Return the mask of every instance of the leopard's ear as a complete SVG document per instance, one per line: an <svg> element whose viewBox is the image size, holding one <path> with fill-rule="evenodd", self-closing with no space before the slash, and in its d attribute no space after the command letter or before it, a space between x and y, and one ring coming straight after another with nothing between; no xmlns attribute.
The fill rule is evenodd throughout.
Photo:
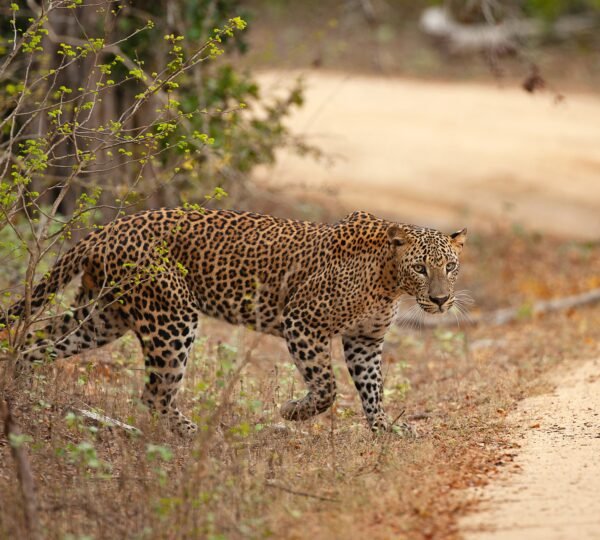
<svg viewBox="0 0 600 540"><path fill-rule="evenodd" d="M391 225L387 231L388 238L392 246L397 247L405 246L408 242L408 238L405 231L401 227L397 225Z"/></svg>
<svg viewBox="0 0 600 540"><path fill-rule="evenodd" d="M464 228L450 235L451 241L458 253L462 251L464 244L466 240L467 230L468 229Z"/></svg>

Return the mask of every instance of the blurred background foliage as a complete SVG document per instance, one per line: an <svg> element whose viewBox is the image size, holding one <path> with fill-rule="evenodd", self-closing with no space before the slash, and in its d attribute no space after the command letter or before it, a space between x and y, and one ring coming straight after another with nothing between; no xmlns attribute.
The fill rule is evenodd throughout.
<svg viewBox="0 0 600 540"><path fill-rule="evenodd" d="M534 17L540 17L549 20L555 20L561 16L577 14L586 14L591 12L600 10L600 0L527 0L522 3L524 13Z"/></svg>
<svg viewBox="0 0 600 540"><path fill-rule="evenodd" d="M171 116L179 116L175 127L163 136L151 159L141 160L134 141L119 140L119 150L85 165L58 208L62 215L73 215L83 196L92 196L100 186L102 193L92 198L107 206L124 199L131 209L204 202L218 186L232 196L218 204L241 207L252 195L251 173L257 166L274 162L277 150L285 146L316 157L319 153L285 127L285 118L304 102L302 81L287 73L287 90L265 96L253 71L276 68L322 69L437 78L490 78L490 64L475 57L481 53L493 63L493 74L524 80L539 63L548 77L558 74L573 85L586 85L600 74L599 33L600 0L459 0L433 1L341 0L290 2L282 0L174 0L102 2L60 0L64 8L50 11L35 53L19 53L0 74L0 116L6 119L20 98L29 104L21 107L19 125L28 124L17 141L9 140L10 123L4 123L0 136L3 164L31 154L31 148L22 146L25 140L44 141L35 149L50 156L42 170L33 171L28 190L42 195L39 203L50 204L78 161L76 151L94 146L79 130L53 148L52 118L35 106L43 101L47 109L60 105L60 122L76 121L76 103L102 83L102 97L94 105L86 124L89 131L109 126L123 116L149 84L131 73L136 66L149 76L190 56L232 17L240 16L250 28L222 38L223 55L197 63L177 76L176 85L166 89L174 104ZM490 28L516 22L536 25L526 38L509 36L510 46L498 51L473 50L468 55L448 45L451 40L435 38L423 31L422 17L426 10L442 6L452 23L464 28L485 25ZM9 59L14 37L19 37L50 2L38 0L19 0L0 6L0 54ZM61 69L53 81L47 77L23 94L22 85L27 72L50 73L65 63L63 44L73 48L97 39L98 49ZM133 138L158 123L157 108L165 105L155 96L141 104L123 128ZM112 83L108 85L95 65L110 64ZM576 27L567 37L556 31L556 21ZM11 181L10 168L1 169L2 181ZM121 52L129 62L115 61Z"/></svg>
<svg viewBox="0 0 600 540"><path fill-rule="evenodd" d="M80 208L83 196L87 205L114 205L115 200L131 209L205 202L218 186L219 200L226 191L231 194L228 205L244 198L250 171L258 164L272 163L276 148L289 145L302 152L311 150L286 130L282 119L294 108L302 104L302 83L292 80L286 91L267 99L247 67L233 67L232 58L244 56L249 46L242 27L219 34L218 50L209 46L204 57L187 70L181 66L234 17L248 17L248 11L239 0L210 0L98 2L60 0L56 2L17 1L0 8L0 51L5 63L0 75L0 117L4 120L0 134L3 182L14 183L16 166L36 207L51 205L76 167L79 174L59 204L59 213L68 217ZM147 97L142 96L162 76L174 73L181 69L173 81ZM32 140L37 153L48 156L42 165L30 166ZM13 56L14 42L36 40L33 50L23 47ZM158 147L142 144L144 134L157 133ZM83 167L79 161L83 152L97 153ZM83 122L81 113L87 105L90 113ZM112 211L98 219L115 217ZM111 135L114 139L112 146L106 143ZM95 143L103 137L104 147ZM18 115L11 117L17 107Z"/></svg>

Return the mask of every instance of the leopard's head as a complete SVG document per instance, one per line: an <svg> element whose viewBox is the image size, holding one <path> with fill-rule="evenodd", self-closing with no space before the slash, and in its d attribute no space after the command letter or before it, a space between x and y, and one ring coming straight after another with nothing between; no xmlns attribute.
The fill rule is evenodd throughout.
<svg viewBox="0 0 600 540"><path fill-rule="evenodd" d="M433 314L446 312L455 304L454 286L458 276L459 266L459 256L464 245L467 231L463 229L450 235L445 234L437 230L404 225L394 225L389 226L388 237L393 252L399 288L404 292L414 297L419 305L425 312Z"/></svg>

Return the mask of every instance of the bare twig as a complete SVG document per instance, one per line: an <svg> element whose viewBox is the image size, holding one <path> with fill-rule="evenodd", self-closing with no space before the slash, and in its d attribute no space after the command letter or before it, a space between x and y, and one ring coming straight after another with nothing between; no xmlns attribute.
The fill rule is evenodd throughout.
<svg viewBox="0 0 600 540"><path fill-rule="evenodd" d="M276 483L267 481L265 484L266 487L277 489L293 495L306 497L328 502L340 502L340 500L338 499L327 497L322 496L306 492L298 491Z"/></svg>
<svg viewBox="0 0 600 540"><path fill-rule="evenodd" d="M415 421L428 419L432 417L433 416L429 413L425 412L419 412L407 416L407 420L410 421Z"/></svg>

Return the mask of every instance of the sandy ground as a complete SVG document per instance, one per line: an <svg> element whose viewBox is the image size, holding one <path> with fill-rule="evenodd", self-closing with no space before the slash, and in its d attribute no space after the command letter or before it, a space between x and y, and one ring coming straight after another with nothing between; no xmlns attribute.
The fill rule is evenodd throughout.
<svg viewBox="0 0 600 540"><path fill-rule="evenodd" d="M289 125L298 133L336 159L333 167L285 153L274 168L262 169L260 178L277 185L298 185L301 191L335 188L344 207L365 209L386 217L443 228L456 228L464 225L480 228L491 222L508 218L513 223L570 237L595 238L600 230L600 96L568 94L563 102L556 104L551 94L530 95L518 88L475 84L428 82L321 73L306 75L306 106L290 118ZM267 89L288 86L294 77L293 73L264 73L260 79Z"/></svg>
<svg viewBox="0 0 600 540"><path fill-rule="evenodd" d="M503 474L501 478L475 495L482 501L478 512L462 520L462 529L467 540L579 540L600 538L600 359L585 364L560 375L555 374L555 382L559 385L554 393L523 400L511 420L519 430L525 430L514 464L513 471Z"/></svg>

